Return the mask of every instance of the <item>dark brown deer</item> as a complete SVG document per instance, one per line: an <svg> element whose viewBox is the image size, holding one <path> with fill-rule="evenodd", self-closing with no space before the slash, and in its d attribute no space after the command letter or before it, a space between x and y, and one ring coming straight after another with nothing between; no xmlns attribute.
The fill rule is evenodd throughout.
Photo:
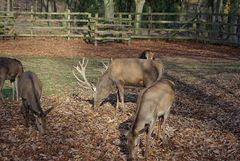
<svg viewBox="0 0 240 161"><path fill-rule="evenodd" d="M22 74L19 79L19 89L20 95L22 99L22 104L21 113L23 114L25 121L26 126L28 127L30 119L31 120L32 119L40 133L44 134L46 130L46 118L47 114L54 108L51 108L44 112L41 107L40 102L40 100L42 92L42 84L36 74L30 71L27 71Z"/></svg>
<svg viewBox="0 0 240 161"><path fill-rule="evenodd" d="M10 80L10 81L12 84L13 95L13 99L14 99L15 91L16 88L16 96L18 101L18 93L17 82L18 78L23 72L23 68L22 64L19 60L11 58L5 57L0 57L0 97L3 103L4 100L2 92L2 90L5 80ZM15 86L15 90L14 88Z"/></svg>
<svg viewBox="0 0 240 161"><path fill-rule="evenodd" d="M128 139L129 159L131 160L135 158L139 143L140 142L139 135L145 132L146 132L146 145L145 156L147 160L149 148L149 139L153 130L153 127L156 121L159 119L159 122L157 134L157 135L159 139L159 134L160 128L161 126L162 132L162 139L163 143L166 143L165 128L165 123L170 111L170 109L173 103L175 95L175 85L172 81L166 80L163 79L156 82L149 87L145 88L140 94L138 98L137 105L137 110L134 121L128 135Z"/></svg>
<svg viewBox="0 0 240 161"><path fill-rule="evenodd" d="M124 108L124 85L135 86L143 86L148 87L154 82L162 77L163 71L163 65L161 62L157 61L143 59L131 58L123 58L121 59L116 59L112 60L110 65L100 78L96 86L96 87L88 82L85 73L85 71L88 61L83 60L82 62L79 62L79 66L74 67L82 76L85 81L80 80L74 72L74 74L77 79L79 84L83 87L88 89L92 89L94 93L93 95L94 99L94 106L96 107L100 105L104 98L106 98L112 91L116 86L118 90L118 93L116 109L118 109L119 105L119 100L121 100L122 107Z"/></svg>
<svg viewBox="0 0 240 161"><path fill-rule="evenodd" d="M143 51L139 57L141 59L150 59L155 60L155 53L149 50L144 50L146 51Z"/></svg>

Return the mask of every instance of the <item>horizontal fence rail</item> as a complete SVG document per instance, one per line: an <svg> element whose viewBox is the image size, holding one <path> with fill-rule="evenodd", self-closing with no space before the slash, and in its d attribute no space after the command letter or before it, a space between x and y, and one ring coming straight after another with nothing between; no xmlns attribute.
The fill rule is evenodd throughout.
<svg viewBox="0 0 240 161"><path fill-rule="evenodd" d="M95 36L98 40L105 39L123 39L136 38L143 39L176 39L197 40L205 42L223 44L240 45L240 15L234 15L236 18L232 20L233 15L227 14L198 13L194 12L190 13L154 13L150 12L146 13L115 13L113 19L107 19L86 12L70 12L70 10L61 13L55 12L32 12L14 12L0 11L0 36L14 36L37 37L43 36L48 37L65 37L69 38L76 37L82 37L87 38ZM141 21L136 20L136 16L141 16ZM110 35L106 36L108 32L112 33L112 38ZM116 35L121 35L122 37L120 38ZM128 36L123 37L124 33Z"/></svg>
<svg viewBox="0 0 240 161"><path fill-rule="evenodd" d="M69 11L62 13L35 12L0 12L0 26L0 35L5 36L15 36L34 37L38 37L42 36L47 37L65 37L69 38L74 37L83 37L83 31L87 30L87 26L88 20L91 14L87 13L72 13ZM1 33L2 30L2 35Z"/></svg>

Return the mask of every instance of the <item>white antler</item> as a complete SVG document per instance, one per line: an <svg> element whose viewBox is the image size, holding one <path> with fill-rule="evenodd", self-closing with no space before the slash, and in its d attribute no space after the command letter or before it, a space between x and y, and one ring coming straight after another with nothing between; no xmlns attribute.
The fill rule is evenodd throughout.
<svg viewBox="0 0 240 161"><path fill-rule="evenodd" d="M103 65L105 69L105 72L107 70L109 66L109 62L106 63L102 62Z"/></svg>
<svg viewBox="0 0 240 161"><path fill-rule="evenodd" d="M104 68L105 69L97 69L97 71L101 72L103 74L108 68L110 63L108 61L107 63L101 62Z"/></svg>
<svg viewBox="0 0 240 161"><path fill-rule="evenodd" d="M74 75L78 82L78 83L82 88L89 89L95 92L96 91L96 87L91 83L89 83L86 77L86 73L85 75L87 64L88 66L88 59L85 60L85 58L83 58L82 61L79 61L79 65L77 66L73 66L80 74L82 76L83 80L82 80L76 75L74 71L72 71L73 75Z"/></svg>

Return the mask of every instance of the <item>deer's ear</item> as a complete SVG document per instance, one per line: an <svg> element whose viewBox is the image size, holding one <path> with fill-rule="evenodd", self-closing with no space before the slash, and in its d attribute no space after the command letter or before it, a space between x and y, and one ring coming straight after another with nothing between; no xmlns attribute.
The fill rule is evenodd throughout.
<svg viewBox="0 0 240 161"><path fill-rule="evenodd" d="M35 118L39 117L37 115L33 113L34 118Z"/></svg>
<svg viewBox="0 0 240 161"><path fill-rule="evenodd" d="M55 107L52 107L50 108L44 112L44 116L48 116L46 115Z"/></svg>
<svg viewBox="0 0 240 161"><path fill-rule="evenodd" d="M145 52L145 58L147 59L151 59L150 56L149 52Z"/></svg>

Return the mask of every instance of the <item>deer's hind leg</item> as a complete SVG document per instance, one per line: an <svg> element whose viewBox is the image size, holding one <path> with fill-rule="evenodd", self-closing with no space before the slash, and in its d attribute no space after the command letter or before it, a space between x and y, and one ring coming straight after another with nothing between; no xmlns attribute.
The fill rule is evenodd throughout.
<svg viewBox="0 0 240 161"><path fill-rule="evenodd" d="M161 126L163 122L163 116L159 116L158 118L158 122L157 135L157 139L161 138L160 137L160 132Z"/></svg>
<svg viewBox="0 0 240 161"><path fill-rule="evenodd" d="M15 99L15 94L16 90L14 89L16 89L15 82L11 82L12 90L12 98L13 102Z"/></svg>
<svg viewBox="0 0 240 161"><path fill-rule="evenodd" d="M149 143L149 139L151 138L151 133L152 135L154 122L153 120L149 125L149 126L146 131L146 141L145 156L145 160L147 160L149 155L149 145L150 147Z"/></svg>
<svg viewBox="0 0 240 161"><path fill-rule="evenodd" d="M165 112L163 116L163 118L161 122L162 136L162 140L163 144L167 144L166 128L166 121L168 117L169 113L169 110Z"/></svg>
<svg viewBox="0 0 240 161"><path fill-rule="evenodd" d="M4 83L5 82L4 79L0 78L0 98L3 103L4 101L3 95L2 91Z"/></svg>
<svg viewBox="0 0 240 161"><path fill-rule="evenodd" d="M12 99L15 100L15 97L18 102L19 98L18 94L19 96L18 91L18 79L16 76L16 78L12 83L11 81L12 87L12 92L13 90L12 95Z"/></svg>

